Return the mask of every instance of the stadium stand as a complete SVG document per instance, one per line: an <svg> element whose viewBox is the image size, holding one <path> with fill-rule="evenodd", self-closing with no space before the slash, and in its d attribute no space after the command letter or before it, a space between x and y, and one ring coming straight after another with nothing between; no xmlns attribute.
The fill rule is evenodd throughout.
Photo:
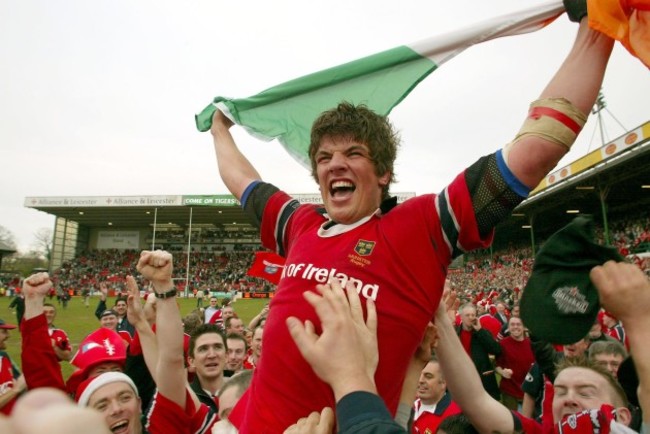
<svg viewBox="0 0 650 434"><path fill-rule="evenodd" d="M233 196L229 195L191 196L60 197L27 197L24 205L56 216L51 269L59 285L79 291L97 285L99 280L113 281L116 291L122 288L125 274L132 272L138 252L143 249L164 248L174 253L176 270L185 270L185 278L177 283L188 290L201 289L268 291L273 287L262 280L245 276L255 252L260 250L259 234ZM621 252L648 272L650 251L650 183L647 178L647 169L650 165L650 122L647 122L567 165L552 172L514 212L511 218L497 227L492 250L469 254L454 266L451 274L454 284L469 291L497 290L510 298L517 288L523 288L532 267L532 258L544 239L574 218L576 214L592 214L599 228L599 242L615 245ZM320 202L319 194L296 194L297 200L310 203ZM397 193L399 202L411 197L415 193Z"/></svg>

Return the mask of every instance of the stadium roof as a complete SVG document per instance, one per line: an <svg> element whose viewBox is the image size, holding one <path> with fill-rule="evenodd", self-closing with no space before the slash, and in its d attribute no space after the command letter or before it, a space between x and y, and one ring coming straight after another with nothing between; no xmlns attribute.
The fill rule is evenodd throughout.
<svg viewBox="0 0 650 434"><path fill-rule="evenodd" d="M650 210L650 121L646 123L570 164L550 174L525 202L516 208L511 218L497 227L496 248L513 240L529 237L530 228L521 227L530 225L532 219L536 237L545 238L573 219L576 214L593 214L598 222L602 213L601 194L606 205L608 218L637 217L640 212Z"/></svg>
<svg viewBox="0 0 650 434"><path fill-rule="evenodd" d="M103 196L81 197L26 197L25 206L77 222L82 225L92 228L118 229L123 228L139 228L153 226L155 220L157 228L180 226L186 228L191 220L193 227L225 227L233 225L250 225L251 221L241 208L239 203L233 195L180 195L158 196ZM301 203L322 203L320 194L293 194ZM413 192L397 193L399 202L416 195Z"/></svg>
<svg viewBox="0 0 650 434"><path fill-rule="evenodd" d="M82 225L92 228L118 229L152 227L155 221L157 227L188 226L190 219L194 227L221 227L235 224L248 226L251 222L232 195L217 195L215 196L115 196L26 198L26 206L77 222Z"/></svg>

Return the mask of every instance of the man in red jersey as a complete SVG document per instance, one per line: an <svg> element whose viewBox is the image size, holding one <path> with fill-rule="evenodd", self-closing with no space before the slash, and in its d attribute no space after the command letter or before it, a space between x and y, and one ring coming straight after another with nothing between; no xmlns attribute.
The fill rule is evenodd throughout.
<svg viewBox="0 0 650 434"><path fill-rule="evenodd" d="M253 334L251 341L251 346L248 354L245 360L243 365L244 369L254 369L259 362L261 357L262 351L263 333L264 329L263 326L259 326L254 329Z"/></svg>
<svg viewBox="0 0 650 434"><path fill-rule="evenodd" d="M43 303L43 312L46 318L48 326L48 332L51 339L53 348L59 361L66 360L64 361L69 361L72 355L72 348L67 335L64 330L56 328L53 323L56 316L56 307L50 303Z"/></svg>
<svg viewBox="0 0 650 434"><path fill-rule="evenodd" d="M438 361L435 355L427 364L422 371L418 383L417 394L417 398L414 404L414 419L412 429L412 434L418 434L435 433L438 427L443 420L450 416L462 412L459 406L452 400L451 396L447 391L446 382Z"/></svg>
<svg viewBox="0 0 650 434"><path fill-rule="evenodd" d="M6 414L10 414L19 395L26 390L26 386L25 381L19 370L17 365L13 363L9 356L4 350L6 350L6 342L9 338L9 330L16 329L16 325L7 324L0 318L0 413Z"/></svg>
<svg viewBox="0 0 650 434"><path fill-rule="evenodd" d="M499 386L501 393L501 400L506 407L512 410L518 410L523 402L524 393L522 389L522 385L531 366L535 361L534 356L529 338L525 336L524 325L520 317L511 316L508 321L509 336L501 340L499 343L502 349L501 353L496 359L496 372L502 377Z"/></svg>
<svg viewBox="0 0 650 434"><path fill-rule="evenodd" d="M489 246L494 226L507 217L568 151L585 122L598 94L613 42L588 28L586 21L578 33L575 48L534 103L515 139L501 150L481 158L460 174L438 194L423 194L399 204L389 196L389 187L394 178L394 162L398 145L397 135L387 119L362 106L344 103L322 114L313 124L309 153L313 175L320 188L323 205L302 204L273 185L263 182L258 172L239 150L229 130L233 124L220 110L214 114L211 130L221 179L259 227L263 245L287 259L265 328L264 356L258 365L250 387L229 416L241 433L280 432L300 418L335 403L331 389L313 373L293 343L283 321L290 316L311 321L318 329L320 322L303 297L303 292L334 278L354 284L360 296L375 301L379 318L379 365L377 369L377 390L392 413L396 410L406 369L439 302L448 266L454 258L469 250Z"/></svg>

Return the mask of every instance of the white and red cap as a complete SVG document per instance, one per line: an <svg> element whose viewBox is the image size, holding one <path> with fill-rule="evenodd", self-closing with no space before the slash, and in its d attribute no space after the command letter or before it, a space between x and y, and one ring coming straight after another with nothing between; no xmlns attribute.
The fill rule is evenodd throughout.
<svg viewBox="0 0 650 434"><path fill-rule="evenodd" d="M75 398L79 406L87 406L90 398L98 389L108 384L119 382L123 382L129 385L133 390L136 396L140 396L136 386L129 376L120 372L107 372L95 377L87 379L80 384L76 391Z"/></svg>

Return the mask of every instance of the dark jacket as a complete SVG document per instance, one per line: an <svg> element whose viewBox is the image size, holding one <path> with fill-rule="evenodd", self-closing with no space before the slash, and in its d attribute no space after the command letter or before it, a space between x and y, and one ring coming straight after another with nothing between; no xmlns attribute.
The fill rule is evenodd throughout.
<svg viewBox="0 0 650 434"><path fill-rule="evenodd" d="M118 317L117 331L127 331L133 338L135 335L135 328L128 320L126 316L120 320ZM106 301L100 299L98 303L97 307L95 311L95 315L98 319L102 319L101 318L102 313L108 309L107 306Z"/></svg>
<svg viewBox="0 0 650 434"><path fill-rule="evenodd" d="M501 347L488 330L481 328L480 330L471 332L472 336L470 350L470 356L481 378L485 390L493 397L497 400L500 400L500 391L496 379L495 368L492 362L489 358L490 354L497 356L502 352ZM456 326L456 334L460 336L462 326Z"/></svg>
<svg viewBox="0 0 650 434"><path fill-rule="evenodd" d="M190 384L190 386L197 396L200 402L204 404L210 408L214 413L214 414L218 414L218 409L219 411L218 405L214 398L207 393L201 386L198 376L195 376L193 381Z"/></svg>
<svg viewBox="0 0 650 434"><path fill-rule="evenodd" d="M358 391L344 396L336 405L337 420L339 428L338 434L405 434L406 430L397 424L393 419L382 400L376 395L368 392Z"/></svg>
<svg viewBox="0 0 650 434"><path fill-rule="evenodd" d="M23 318L25 310L25 301L23 295L19 294L20 295L16 295L9 305L8 308L15 308L16 313L17 324L20 324Z"/></svg>

